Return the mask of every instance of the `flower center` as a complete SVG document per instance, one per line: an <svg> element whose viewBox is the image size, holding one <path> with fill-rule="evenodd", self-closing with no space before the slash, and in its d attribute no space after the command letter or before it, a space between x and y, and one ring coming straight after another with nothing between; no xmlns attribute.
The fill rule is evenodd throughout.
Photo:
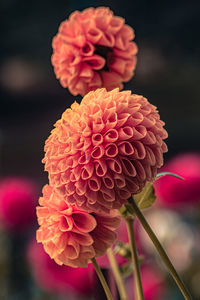
<svg viewBox="0 0 200 300"><path fill-rule="evenodd" d="M95 45L96 51L95 49L94 53L102 57L106 60L106 63L102 70L105 71L109 71L109 61L110 55L112 52L112 48L107 47L105 46L99 45Z"/></svg>

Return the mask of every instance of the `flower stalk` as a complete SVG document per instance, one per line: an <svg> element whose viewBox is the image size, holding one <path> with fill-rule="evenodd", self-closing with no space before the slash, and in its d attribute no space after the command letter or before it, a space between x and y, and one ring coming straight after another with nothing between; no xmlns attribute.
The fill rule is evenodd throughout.
<svg viewBox="0 0 200 300"><path fill-rule="evenodd" d="M138 300L144 300L144 296L143 291L141 278L139 264L138 256L136 246L134 230L133 226L134 222L133 216L132 218L131 216L126 218L126 221L128 233L131 249L133 265L134 267L134 278L135 294L135 298Z"/></svg>
<svg viewBox="0 0 200 300"><path fill-rule="evenodd" d="M92 262L98 277L101 283L107 298L107 300L113 300L113 298L110 290L107 283L99 266L95 258L92 258L91 260Z"/></svg>
<svg viewBox="0 0 200 300"><path fill-rule="evenodd" d="M157 250L162 259L169 271L171 275L175 281L181 292L184 297L184 299L188 300L192 300L192 298L188 291L183 282L179 276L171 262L164 249L157 238L153 231L135 202L133 198L131 198L130 197L129 202L134 211L134 214L137 216L141 223L143 227L149 236Z"/></svg>
<svg viewBox="0 0 200 300"><path fill-rule="evenodd" d="M110 248L107 250L107 254L113 273L118 289L120 295L120 299L123 300L127 300L127 297L125 288L123 280L117 263L115 257L113 253L112 248Z"/></svg>

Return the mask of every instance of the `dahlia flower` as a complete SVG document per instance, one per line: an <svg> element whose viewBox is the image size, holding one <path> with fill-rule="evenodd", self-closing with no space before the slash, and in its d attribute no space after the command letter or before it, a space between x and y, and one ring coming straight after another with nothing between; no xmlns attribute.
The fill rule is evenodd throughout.
<svg viewBox="0 0 200 300"><path fill-rule="evenodd" d="M27 230L34 222L36 217L35 212L36 201L37 195L37 189L34 182L26 178L14 177L9 177L1 180L0 185L0 219L3 225L7 230L18 233Z"/></svg>
<svg viewBox="0 0 200 300"><path fill-rule="evenodd" d="M61 119L56 122L55 126L46 142L45 149L46 154L43 160L45 164L45 170L49 172L50 185L63 197L67 203L74 204L80 209L87 210L109 212L110 209L120 208L127 200L131 195L140 192L146 182L154 179L158 168L162 166L163 162L163 152L167 152L167 147L163 140L167 137L167 133L163 128L164 122L161 121L155 106L151 105L144 96L132 95L130 91L125 91L121 92L117 89L107 92L106 89L98 89L87 94L83 99L80 105L76 102L68 109L63 114Z"/></svg>
<svg viewBox="0 0 200 300"><path fill-rule="evenodd" d="M37 241L42 243L45 250L54 261L60 265L64 264L73 267L86 267L90 259L105 254L106 250L113 244L117 236L114 231L118 226L120 222L120 218L115 215L114 213L109 215L103 215L82 211L74 206L69 205L55 192L51 186L47 185L43 189L43 197L40 197L39 202L40 206L37 207L37 216L40 227L37 231Z"/></svg>
<svg viewBox="0 0 200 300"><path fill-rule="evenodd" d="M199 203L200 199L200 154L196 153L184 153L175 156L167 162L165 166L162 169L163 172L166 171L172 172L183 177L185 180L181 180L172 176L164 176L155 181L154 185L158 203L166 207L173 208L177 208L181 209L196 205Z"/></svg>
<svg viewBox="0 0 200 300"><path fill-rule="evenodd" d="M106 7L100 7L96 8L89 8L82 11L76 11L71 14L69 18L61 23L59 30L52 43L53 49L52 62L56 76L64 88L68 87L69 91L74 95L80 94L83 96L90 91L99 88L104 87L108 90L118 87L121 89L124 88L122 82L127 82L132 78L136 64L137 45L132 41L134 38L134 31L130 26L126 25L124 19L118 16L114 16L112 11Z"/></svg>

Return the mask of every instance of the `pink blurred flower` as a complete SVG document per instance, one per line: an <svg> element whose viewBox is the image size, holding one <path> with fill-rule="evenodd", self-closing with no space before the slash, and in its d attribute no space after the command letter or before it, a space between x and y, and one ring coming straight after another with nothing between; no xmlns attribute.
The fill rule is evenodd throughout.
<svg viewBox="0 0 200 300"><path fill-rule="evenodd" d="M21 178L11 177L1 180L0 185L0 219L4 227L8 230L16 232L17 231L23 231L27 229L31 225L32 225L36 217L35 212L36 201L37 195L35 183L30 180L26 178Z"/></svg>
<svg viewBox="0 0 200 300"><path fill-rule="evenodd" d="M49 256L44 250L42 245L37 243L35 240L32 240L28 246L27 253L27 257L29 265L30 265L32 274L37 284L43 289L49 292L53 292L61 294L85 295L86 296L92 294L92 279L93 267L91 264L86 268L73 268L66 266L60 266L56 263Z"/></svg>
<svg viewBox="0 0 200 300"><path fill-rule="evenodd" d="M172 172L184 178L184 180L181 180L172 176L167 175L158 179L155 183L155 189L158 199L156 201L165 206L176 208L176 207L181 208L184 206L189 206L198 202L200 202L200 154L190 153L186 153L184 154L180 154L171 159L162 169L161 172L164 171Z"/></svg>
<svg viewBox="0 0 200 300"><path fill-rule="evenodd" d="M142 282L145 300L152 300L163 299L163 296L165 292L164 280L164 276L162 274L156 267L151 264L147 264L142 266L141 271ZM129 294L129 299L135 299L134 295L132 295L132 294L134 290L132 287L133 286L132 277L129 277L127 284L127 290L130 291Z"/></svg>
<svg viewBox="0 0 200 300"><path fill-rule="evenodd" d="M156 267L148 265L147 265L143 267L141 271L142 273L142 279L144 292L144 296L146 300L150 300L161 299L163 298L160 298L162 294L163 295L165 289L164 284L164 278L163 276Z"/></svg>

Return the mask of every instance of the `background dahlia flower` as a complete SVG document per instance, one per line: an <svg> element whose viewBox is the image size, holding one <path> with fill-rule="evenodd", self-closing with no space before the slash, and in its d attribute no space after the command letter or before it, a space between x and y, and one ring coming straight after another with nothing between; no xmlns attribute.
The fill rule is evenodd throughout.
<svg viewBox="0 0 200 300"><path fill-rule="evenodd" d="M48 253L51 258L55 260L58 264L62 265L62 264L74 267L86 267L91 258L103 255L109 247L113 244L116 239L117 235L114 231L119 225L121 219L114 214L107 215L103 215L82 211L74 206L69 205L55 192L51 186L47 185L43 187L43 197L40 197L39 202L40 206L37 207L37 216L40 227L37 231L37 241L42 243L46 252Z"/></svg>
<svg viewBox="0 0 200 300"><path fill-rule="evenodd" d="M8 177L0 180L0 220L4 227L6 229L13 232L19 233L24 231L28 229L34 222L36 218L35 211L37 195L37 189L35 183L29 179L21 177Z"/></svg>
<svg viewBox="0 0 200 300"><path fill-rule="evenodd" d="M181 180L175 177L171 176L164 176L155 181L154 185L158 203L166 207L184 209L182 208L194 207L194 204L199 205L200 203L200 154L196 153L184 153L175 156L166 163L162 170L163 172L167 171L172 172L184 178L184 180Z"/></svg>
<svg viewBox="0 0 200 300"><path fill-rule="evenodd" d="M79 297L90 296L92 293L92 283L93 267L91 264L86 268L72 268L68 266L63 265L61 266L56 263L49 256L44 250L41 244L38 244L34 239L28 244L27 253L27 258L33 277L36 282L43 290L63 295L68 295L68 297L73 296Z"/></svg>
<svg viewBox="0 0 200 300"><path fill-rule="evenodd" d="M45 170L49 172L50 185L54 187L59 194L67 203L76 204L76 206L84 210L100 211L109 212L110 209L120 208L122 204L126 202L131 195L140 192L146 182L154 179L158 168L162 167L163 161L163 152L167 152L167 147L163 140L167 137L167 133L163 128L164 122L161 121L155 106L151 105L144 96L132 95L130 91L119 92L118 88L107 93L106 89L98 89L87 94L83 99L80 105L76 102L68 109L63 113L62 117L56 124L45 144L45 156L43 160L45 164Z"/></svg>
<svg viewBox="0 0 200 300"><path fill-rule="evenodd" d="M130 80L133 74L136 64L137 45L132 41L134 38L134 32L132 28L124 23L124 19L118 16L114 16L112 11L106 7L99 7L97 8L89 8L82 11L76 11L71 14L69 18L61 23L59 30L52 43L53 49L52 62L56 76L64 88L68 87L69 91L74 95L80 94L83 96L90 91L99 88L104 87L108 90L118 87L122 89L123 85L122 82L126 82Z"/></svg>

